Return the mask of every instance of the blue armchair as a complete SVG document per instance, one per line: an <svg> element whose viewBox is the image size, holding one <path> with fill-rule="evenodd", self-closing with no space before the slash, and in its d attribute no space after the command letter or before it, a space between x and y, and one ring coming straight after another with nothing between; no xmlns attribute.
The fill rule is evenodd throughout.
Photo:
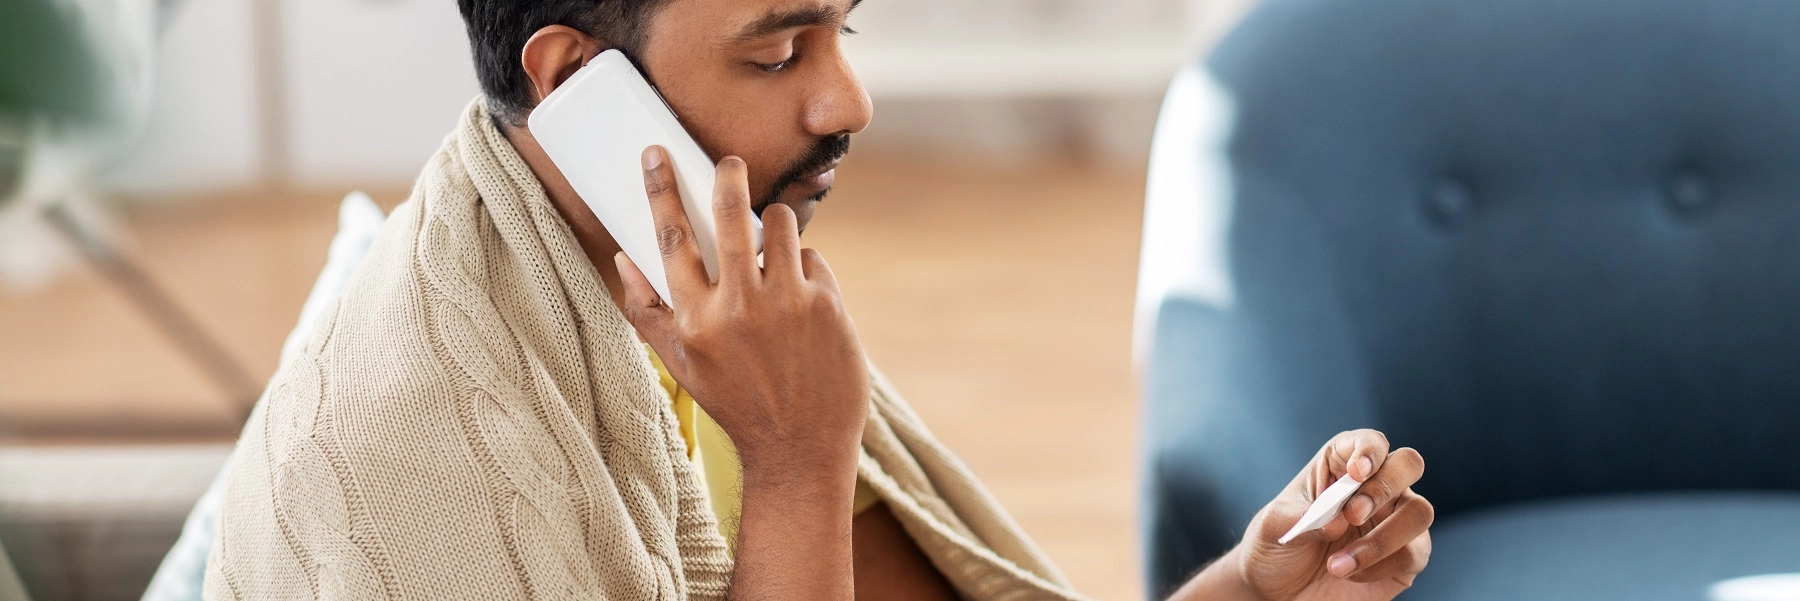
<svg viewBox="0 0 1800 601"><path fill-rule="evenodd" d="M1334 432L1371 426L1422 452L1429 467L1419 489L1439 510L1432 563L1406 600L1699 600L1721 578L1800 570L1800 3L1792 0L1266 0L1203 61L1170 88L1153 153L1138 323L1145 376L1145 529L1151 593L1162 595L1239 538L1246 523Z"/></svg>

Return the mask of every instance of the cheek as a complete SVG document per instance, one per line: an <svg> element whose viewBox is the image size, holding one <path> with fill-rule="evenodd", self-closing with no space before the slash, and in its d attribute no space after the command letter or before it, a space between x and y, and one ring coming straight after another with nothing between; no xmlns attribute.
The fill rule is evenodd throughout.
<svg viewBox="0 0 1800 601"><path fill-rule="evenodd" d="M665 96L680 116L684 127L715 160L728 156L738 156L748 164L750 190L754 198L760 199L771 190L777 177L805 153L815 141L804 133L802 103L788 96L771 81L736 82L726 74L714 74L709 77L669 81L663 88Z"/></svg>
<svg viewBox="0 0 1800 601"><path fill-rule="evenodd" d="M766 127L744 116L722 115L709 120L691 119L694 123L686 127L696 140L715 160L727 156L737 156L746 162L749 169L749 185L753 198L760 199L771 190L777 177L806 151L810 140L796 140L793 133L782 133L779 129Z"/></svg>

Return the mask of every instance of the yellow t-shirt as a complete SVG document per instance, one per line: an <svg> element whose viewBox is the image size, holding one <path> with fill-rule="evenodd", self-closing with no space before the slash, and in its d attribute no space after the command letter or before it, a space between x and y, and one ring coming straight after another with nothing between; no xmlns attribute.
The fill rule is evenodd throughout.
<svg viewBox="0 0 1800 601"><path fill-rule="evenodd" d="M712 510L717 517L719 530L734 555L741 518L742 473L735 447L723 429L713 421L685 390L679 386L655 352L646 345L646 350L659 375L661 384L672 400L672 408L679 421L680 431L686 445L689 459L698 470ZM855 492L854 511L858 514L881 502L878 495L859 478Z"/></svg>

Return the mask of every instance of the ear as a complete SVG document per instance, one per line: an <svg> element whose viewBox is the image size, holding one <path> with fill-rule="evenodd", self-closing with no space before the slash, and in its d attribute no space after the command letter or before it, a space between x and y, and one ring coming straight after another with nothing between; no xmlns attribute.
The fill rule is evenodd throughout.
<svg viewBox="0 0 1800 601"><path fill-rule="evenodd" d="M600 41L577 29L563 25L551 25L536 31L524 45L521 54L522 67L533 84L534 94L534 104L540 102L571 76L588 61L606 48Z"/></svg>

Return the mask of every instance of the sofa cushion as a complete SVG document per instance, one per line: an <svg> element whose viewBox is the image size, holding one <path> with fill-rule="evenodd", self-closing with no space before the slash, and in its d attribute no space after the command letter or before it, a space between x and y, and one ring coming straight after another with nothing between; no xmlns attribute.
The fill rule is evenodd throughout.
<svg viewBox="0 0 1800 601"><path fill-rule="evenodd" d="M1800 572L1800 493L1722 492L1600 497L1519 504L1467 513L1438 523L1433 530L1434 548L1430 566L1401 598L1405 601L1455 600L1460 601L1626 601L1701 601L1715 582L1752 575Z"/></svg>
<svg viewBox="0 0 1800 601"><path fill-rule="evenodd" d="M0 447L0 540L4 540L21 577L34 599L76 601L137 600L158 564L180 532L183 517L212 480L230 452L230 444L197 445L60 447Z"/></svg>

